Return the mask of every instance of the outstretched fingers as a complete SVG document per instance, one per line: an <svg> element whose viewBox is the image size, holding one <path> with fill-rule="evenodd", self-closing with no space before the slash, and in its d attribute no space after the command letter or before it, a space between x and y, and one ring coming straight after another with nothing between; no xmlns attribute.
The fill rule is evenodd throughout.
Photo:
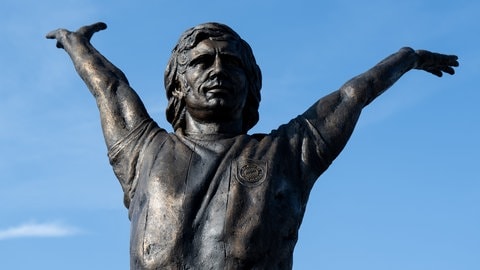
<svg viewBox="0 0 480 270"><path fill-rule="evenodd" d="M446 66L442 68L442 71L451 75L454 75L455 74L455 70L450 66ZM456 66L458 66L457 64Z"/></svg>
<svg viewBox="0 0 480 270"><path fill-rule="evenodd" d="M453 67L459 67L458 58L456 55L444 55L438 54L439 59L438 64L438 69L442 72L452 75L455 74L455 71Z"/></svg>
<svg viewBox="0 0 480 270"><path fill-rule="evenodd" d="M445 73L452 75L456 73L453 67L459 66L458 59L457 55L447 55L436 53L431 52L423 50L417 50L416 52L419 58L417 69L421 69L440 77Z"/></svg>
<svg viewBox="0 0 480 270"><path fill-rule="evenodd" d="M78 34L83 36L88 40L90 40L94 33L98 32L107 28L107 26L105 23L101 22L98 22L91 25L84 26L80 28L76 31Z"/></svg>
<svg viewBox="0 0 480 270"><path fill-rule="evenodd" d="M65 29L55 29L57 30L50 31L46 36L47 39L55 39L57 40L56 47L59 48L64 48L64 47L61 41L63 35L64 37L69 31Z"/></svg>
<svg viewBox="0 0 480 270"><path fill-rule="evenodd" d="M60 30L57 30L59 29L51 31L50 32L46 34L46 38L49 39L56 39L56 32Z"/></svg>
<svg viewBox="0 0 480 270"><path fill-rule="evenodd" d="M458 57L459 56L453 55L449 55L447 56L448 58L448 66L454 67L458 67L459 66Z"/></svg>
<svg viewBox="0 0 480 270"><path fill-rule="evenodd" d="M440 69L436 68L427 68L424 70L435 75L439 77L442 77L443 75L442 71Z"/></svg>

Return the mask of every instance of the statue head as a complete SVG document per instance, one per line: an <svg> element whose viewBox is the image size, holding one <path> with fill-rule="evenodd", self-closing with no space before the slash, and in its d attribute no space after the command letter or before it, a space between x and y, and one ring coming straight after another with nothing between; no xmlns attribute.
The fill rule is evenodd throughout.
<svg viewBox="0 0 480 270"><path fill-rule="evenodd" d="M181 78L187 67L189 61L187 52L197 46L197 44L207 39L234 42L238 43L241 57L242 64L247 80L246 84L247 90L247 96L242 114L242 132L245 133L255 125L259 119L258 109L261 98L260 92L261 86L261 73L260 69L256 63L251 47L235 32L229 27L225 25L217 23L204 23L189 29L182 34L177 44L173 50L164 75L165 85L168 102L166 113L167 119L172 125L175 131L179 128L185 128L185 117L186 109L184 100L174 95L175 91L184 87Z"/></svg>

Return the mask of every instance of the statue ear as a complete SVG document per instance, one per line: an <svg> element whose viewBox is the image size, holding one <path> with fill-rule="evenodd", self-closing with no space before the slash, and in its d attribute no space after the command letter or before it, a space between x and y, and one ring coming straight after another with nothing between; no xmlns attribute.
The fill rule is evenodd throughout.
<svg viewBox="0 0 480 270"><path fill-rule="evenodd" d="M184 98L185 94L186 84L185 78L184 78L183 74L177 74L177 76L175 80L175 87L172 93L173 96L178 99L181 100Z"/></svg>
<svg viewBox="0 0 480 270"><path fill-rule="evenodd" d="M172 96L180 100L183 99L184 95L183 91L177 87L173 90L172 95Z"/></svg>

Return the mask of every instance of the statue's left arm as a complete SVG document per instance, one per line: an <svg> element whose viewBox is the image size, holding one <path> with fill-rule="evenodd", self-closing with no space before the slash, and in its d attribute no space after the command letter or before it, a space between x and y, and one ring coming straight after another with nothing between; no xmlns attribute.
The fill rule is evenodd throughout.
<svg viewBox="0 0 480 270"><path fill-rule="evenodd" d="M458 66L457 56L451 55L445 55L422 50L414 50L410 48L402 48L398 52L391 55L380 62L368 71L353 78L347 82L338 90L321 99L305 112L303 116L315 127L323 140L327 148L332 161L340 152L344 147L353 131L362 109L391 86L404 74L413 69L417 69L426 71L435 75L441 77L443 73L454 74L454 67Z"/></svg>

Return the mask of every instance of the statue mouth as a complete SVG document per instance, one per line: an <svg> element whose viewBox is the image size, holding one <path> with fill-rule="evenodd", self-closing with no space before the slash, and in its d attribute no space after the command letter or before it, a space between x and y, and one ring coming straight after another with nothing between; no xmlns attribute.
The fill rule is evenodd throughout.
<svg viewBox="0 0 480 270"><path fill-rule="evenodd" d="M205 95L208 100L213 99L223 99L227 98L231 95L231 91L229 89L222 87L215 87L213 88L207 89Z"/></svg>
<svg viewBox="0 0 480 270"><path fill-rule="evenodd" d="M231 91L227 88L223 87L218 86L220 87L214 87L209 89L208 88L206 92L209 93L214 94L221 93L219 94L224 93L228 93Z"/></svg>
<svg viewBox="0 0 480 270"><path fill-rule="evenodd" d="M210 84L206 84L203 89L204 89L205 94L212 95L219 95L217 94L223 95L230 94L232 91L232 87L225 83L213 82L215 83Z"/></svg>

